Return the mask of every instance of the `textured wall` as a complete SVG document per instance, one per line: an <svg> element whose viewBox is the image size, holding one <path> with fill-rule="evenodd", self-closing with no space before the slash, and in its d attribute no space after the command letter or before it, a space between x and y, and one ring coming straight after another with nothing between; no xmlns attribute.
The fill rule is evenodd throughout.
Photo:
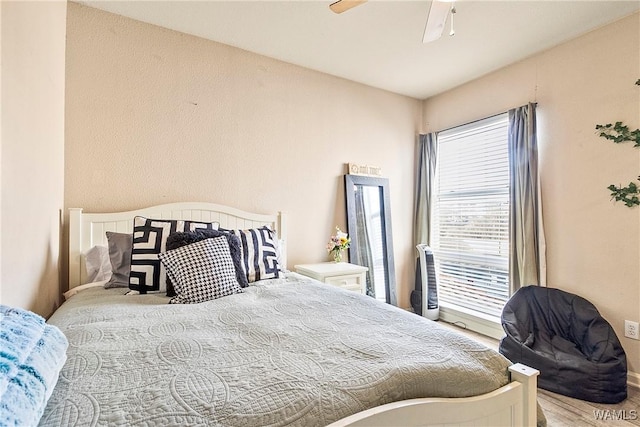
<svg viewBox="0 0 640 427"><path fill-rule="evenodd" d="M343 183L344 163L353 162L380 166L390 182L399 303L407 307L413 267L412 237L413 175L414 146L421 116L421 102L216 43L75 4L68 3L65 175L65 207L83 207L87 211L117 211L176 201L208 201L265 213L283 210L289 215L289 264L329 260L324 247L336 224L346 229Z"/></svg>
<svg viewBox="0 0 640 427"><path fill-rule="evenodd" d="M66 1L4 1L0 4L2 19L2 87L1 192L1 276L0 301L4 304L30 309L44 316L50 315L56 307L59 297L60 212L63 204L64 168L64 106Z"/></svg>
<svg viewBox="0 0 640 427"><path fill-rule="evenodd" d="M624 319L640 320L640 208L630 209L610 201L607 186L613 183L628 183L640 174L640 151L627 144L616 145L596 136L594 125L622 120L634 128L640 127L640 87L633 85L640 76L640 14L634 15L429 100L424 103L424 118L430 130L442 129L504 111L531 101L538 101L540 160L544 215L547 243L548 285L582 295L593 302L614 327L627 352L630 369L640 374L640 342L623 337Z"/></svg>

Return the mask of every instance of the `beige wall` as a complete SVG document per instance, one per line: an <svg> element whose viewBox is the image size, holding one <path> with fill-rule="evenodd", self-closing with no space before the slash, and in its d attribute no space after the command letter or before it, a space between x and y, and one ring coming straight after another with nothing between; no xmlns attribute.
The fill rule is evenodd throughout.
<svg viewBox="0 0 640 427"><path fill-rule="evenodd" d="M3 113L2 82L2 69L4 68L2 42L3 39L2 34L2 15L3 17L2 8L3 10L2 3L0 3L0 167L2 164L2 152L3 128L2 123ZM0 302L1 304L3 299L2 272L2 224L2 174L0 168Z"/></svg>
<svg viewBox="0 0 640 427"><path fill-rule="evenodd" d="M66 1L0 1L2 25L1 47L2 63L2 136L0 148L1 173L0 184L1 219L0 228L1 267L0 272L0 301L4 304L27 308L47 317L55 309L59 296L60 211L63 205L64 169L64 106Z"/></svg>
<svg viewBox="0 0 640 427"><path fill-rule="evenodd" d="M544 215L547 243L548 285L579 294L593 302L614 327L626 350L631 371L640 372L640 342L623 337L624 319L640 321L640 208L630 209L610 201L607 185L626 183L640 175L640 151L627 144L616 145L596 136L594 125L622 120L634 128L640 127L640 87L633 85L640 76L640 15L636 14L627 18L431 99L424 101L424 119L430 131L443 129L490 115L533 101L538 102L539 143Z"/></svg>
<svg viewBox="0 0 640 427"><path fill-rule="evenodd" d="M209 201L265 213L286 210L289 221L289 265L329 260L325 246L336 225L346 229L343 175L347 162L379 165L390 183L399 303L406 308L412 280L412 250L413 162L415 137L421 118L421 102L219 44L86 7L69 2L67 43L65 207L83 207L87 211L117 211L176 201Z"/></svg>
<svg viewBox="0 0 640 427"><path fill-rule="evenodd" d="M289 214L290 264L326 260L324 246L335 225L345 226L342 177L346 161L379 165L390 179L399 304L406 308L412 283L413 253L412 246L413 173L415 130L438 130L503 111L530 101L538 101L541 167L548 249L548 284L583 295L594 302L621 336L623 319L640 320L640 211L611 203L605 186L634 178L640 172L640 153L629 145L617 146L595 136L594 124L620 120L639 126L639 90L633 84L640 75L638 14L421 103L417 101L218 44L70 3L68 17L65 172L65 207L80 206L89 211L115 211L180 200L206 200L264 212L283 210ZM639 372L640 343L622 338L632 370Z"/></svg>

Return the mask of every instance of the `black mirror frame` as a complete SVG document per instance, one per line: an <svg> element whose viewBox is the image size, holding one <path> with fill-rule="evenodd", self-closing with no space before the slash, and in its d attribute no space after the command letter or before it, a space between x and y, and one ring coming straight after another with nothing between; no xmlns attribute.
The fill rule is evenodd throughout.
<svg viewBox="0 0 640 427"><path fill-rule="evenodd" d="M384 263L386 279L386 302L397 307L396 279L395 273L390 206L390 200L388 184L388 179L376 177L357 175L351 175L347 174L345 177L345 186L346 206L348 233L350 234L352 241L358 241L355 208L355 197L352 189L356 185L360 185L377 187L381 190L382 194L381 200L383 204L380 211L383 212L382 224L383 228L384 250ZM352 244L349 249L349 255L350 259L359 259L359 248Z"/></svg>

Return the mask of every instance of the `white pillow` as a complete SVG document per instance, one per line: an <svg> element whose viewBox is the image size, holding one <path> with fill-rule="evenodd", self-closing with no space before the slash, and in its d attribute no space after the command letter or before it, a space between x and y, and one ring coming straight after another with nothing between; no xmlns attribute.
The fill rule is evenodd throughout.
<svg viewBox="0 0 640 427"><path fill-rule="evenodd" d="M87 270L87 283L109 280L111 278L112 270L111 264L109 256L109 251L107 246L98 245L91 248L84 253L86 272Z"/></svg>
<svg viewBox="0 0 640 427"><path fill-rule="evenodd" d="M99 281L90 283L82 284L84 285L77 286L63 293L65 300L67 300L79 292L86 289L96 287L104 287L104 286L107 282L107 280L102 280L104 281Z"/></svg>

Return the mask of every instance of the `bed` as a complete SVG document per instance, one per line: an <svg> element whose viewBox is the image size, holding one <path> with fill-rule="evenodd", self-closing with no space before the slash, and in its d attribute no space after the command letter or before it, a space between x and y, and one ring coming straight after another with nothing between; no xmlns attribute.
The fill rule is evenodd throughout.
<svg viewBox="0 0 640 427"><path fill-rule="evenodd" d="M266 216L210 203L178 203L119 213L84 213L81 208L69 211L69 298L48 320L69 338L68 358L39 424L43 426L120 425L317 426L465 425L536 426L536 371L523 365L512 365L498 353L426 319L360 294L347 291L286 271L286 216L281 213ZM135 217L214 222L227 231L269 227L277 240L280 275L253 281L240 292L197 304L168 304L171 298L162 293L130 294L130 289L83 285L87 280L84 256L94 246L107 244L106 232L132 233Z"/></svg>

